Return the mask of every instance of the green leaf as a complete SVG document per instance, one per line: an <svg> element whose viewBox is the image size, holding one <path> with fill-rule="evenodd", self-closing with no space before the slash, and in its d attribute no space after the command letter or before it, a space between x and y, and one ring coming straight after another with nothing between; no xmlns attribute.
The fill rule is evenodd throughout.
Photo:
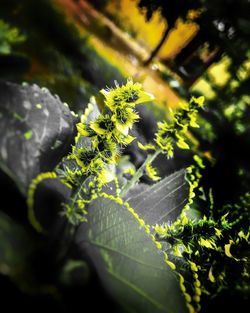
<svg viewBox="0 0 250 313"><path fill-rule="evenodd" d="M185 170L180 170L168 176L154 185L139 184L133 188L129 190L129 191L125 199L134 209L137 214L149 225L161 224L165 222L174 221L178 217L188 200L189 188L188 184L185 179Z"/></svg>
<svg viewBox="0 0 250 313"><path fill-rule="evenodd" d="M17 184L22 193L25 193L32 179L39 173L52 170L60 160L67 152L74 137L74 130L75 118L71 113L68 106L64 105L57 96L52 96L48 90L34 85L33 86L25 85L21 86L16 84L5 82L0 82L0 161L0 166Z"/></svg>
<svg viewBox="0 0 250 313"><path fill-rule="evenodd" d="M157 249L155 243L145 230L128 210L125 205L119 204L113 200L102 196L93 201L89 207L88 219L88 223L82 223L78 230L76 240L80 247L89 257L95 266L104 285L114 298L130 312L156 313L165 312L180 313L186 311L184 298L179 287L178 275L165 263L163 253Z"/></svg>

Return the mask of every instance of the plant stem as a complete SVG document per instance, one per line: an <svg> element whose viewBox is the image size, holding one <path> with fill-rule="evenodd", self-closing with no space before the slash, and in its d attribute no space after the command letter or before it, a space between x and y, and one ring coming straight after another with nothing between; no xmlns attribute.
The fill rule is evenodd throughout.
<svg viewBox="0 0 250 313"><path fill-rule="evenodd" d="M69 200L71 200L71 205L74 206L82 189L84 185L85 183L86 185L86 180L89 179L85 177L87 176L84 176L82 182L81 182L79 187L77 188L72 197L73 198Z"/></svg>
<svg viewBox="0 0 250 313"><path fill-rule="evenodd" d="M129 190L130 189L137 183L142 176L144 172L146 165L152 163L157 156L161 153L161 150L159 149L157 149L154 154L149 154L144 162L139 168L134 175L130 181L126 183L124 187L122 189L120 193L121 198L122 197L125 196L125 195Z"/></svg>

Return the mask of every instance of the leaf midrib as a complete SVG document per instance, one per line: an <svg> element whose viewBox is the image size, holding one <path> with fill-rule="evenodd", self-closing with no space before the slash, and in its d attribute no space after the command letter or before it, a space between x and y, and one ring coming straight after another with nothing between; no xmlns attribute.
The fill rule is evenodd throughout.
<svg viewBox="0 0 250 313"><path fill-rule="evenodd" d="M148 267L155 269L159 270L157 271L161 271L164 269L147 263L145 263L129 255L117 250L103 244L100 244L96 242L92 241L86 241L86 242L95 246L99 248L102 248L108 250L106 251L111 251L121 255L122 256L127 258L137 263L145 266ZM83 242L82 240L81 242Z"/></svg>

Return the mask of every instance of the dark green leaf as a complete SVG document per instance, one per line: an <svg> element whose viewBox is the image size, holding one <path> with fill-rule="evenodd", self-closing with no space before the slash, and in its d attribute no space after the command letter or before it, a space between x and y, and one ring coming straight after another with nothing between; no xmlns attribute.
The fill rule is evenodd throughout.
<svg viewBox="0 0 250 313"><path fill-rule="evenodd" d="M33 212L35 221L40 224L43 230L46 230L52 236L57 236L61 232L62 232L66 225L65 217L60 214L62 211L62 203L65 203L69 198L71 194L71 190L66 186L57 178L42 181L37 187L35 191L34 197L34 201Z"/></svg>
<svg viewBox="0 0 250 313"><path fill-rule="evenodd" d="M33 249L33 245L32 241L25 230L4 213L0 211L0 273L14 277L18 275L23 270L26 265L27 259Z"/></svg>
<svg viewBox="0 0 250 313"><path fill-rule="evenodd" d="M61 271L59 277L60 282L65 286L71 287L76 285L80 287L84 286L86 284L90 277L90 271L88 265L85 261L72 259L67 259Z"/></svg>
<svg viewBox="0 0 250 313"><path fill-rule="evenodd" d="M126 199L140 217L149 225L162 224L162 223L172 221L176 219L187 202L189 190L189 187L185 179L185 170L180 170L165 178L159 182L151 186L144 184L139 184L129 191L126 197Z"/></svg>
<svg viewBox="0 0 250 313"><path fill-rule="evenodd" d="M28 85L22 86L12 83L0 82L0 148L0 166L17 184L22 193L25 193L31 181L38 173L52 170L55 166L66 153L69 148L74 136L74 129L75 119L67 106L63 104L57 96L52 96L48 90L35 85L31 86Z"/></svg>
<svg viewBox="0 0 250 313"><path fill-rule="evenodd" d="M94 264L105 286L114 298L118 301L130 312L145 313L168 312L177 313L186 312L184 301L182 294L179 287L178 277L174 271L165 263L162 252L157 249L154 242L124 205L117 204L114 200L108 199L103 197L99 197L90 204L87 223L82 223L78 230L77 237L77 242Z"/></svg>

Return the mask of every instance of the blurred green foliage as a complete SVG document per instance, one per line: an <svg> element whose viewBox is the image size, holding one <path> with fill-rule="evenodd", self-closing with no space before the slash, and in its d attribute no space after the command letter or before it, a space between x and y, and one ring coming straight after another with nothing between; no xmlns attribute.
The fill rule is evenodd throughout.
<svg viewBox="0 0 250 313"><path fill-rule="evenodd" d="M10 25L9 25L2 20L0 20L0 54L10 54L12 49L12 45L15 45L21 43L25 41L25 36L20 34L19 30L18 29L14 27L10 27Z"/></svg>
<svg viewBox="0 0 250 313"><path fill-rule="evenodd" d="M77 111L84 109L84 105L92 95L108 84L111 86L116 79L119 83L125 80L122 74L96 51L88 42L88 37L81 35L78 30L73 24L69 22L65 14L51 0L25 0L21 2L16 0L12 0L0 3L0 18L10 25L15 25L26 38L26 42L19 46L17 51L13 46L11 64L5 65L6 69L0 74L1 78L6 78L20 82L24 81L36 83L40 85L48 88L53 92L60 95L71 107ZM23 58L22 61L29 64L25 71L17 76L17 68L14 61L16 56L16 52L21 53ZM23 37L12 35L12 41L19 42ZM12 33L17 31L12 30Z"/></svg>

